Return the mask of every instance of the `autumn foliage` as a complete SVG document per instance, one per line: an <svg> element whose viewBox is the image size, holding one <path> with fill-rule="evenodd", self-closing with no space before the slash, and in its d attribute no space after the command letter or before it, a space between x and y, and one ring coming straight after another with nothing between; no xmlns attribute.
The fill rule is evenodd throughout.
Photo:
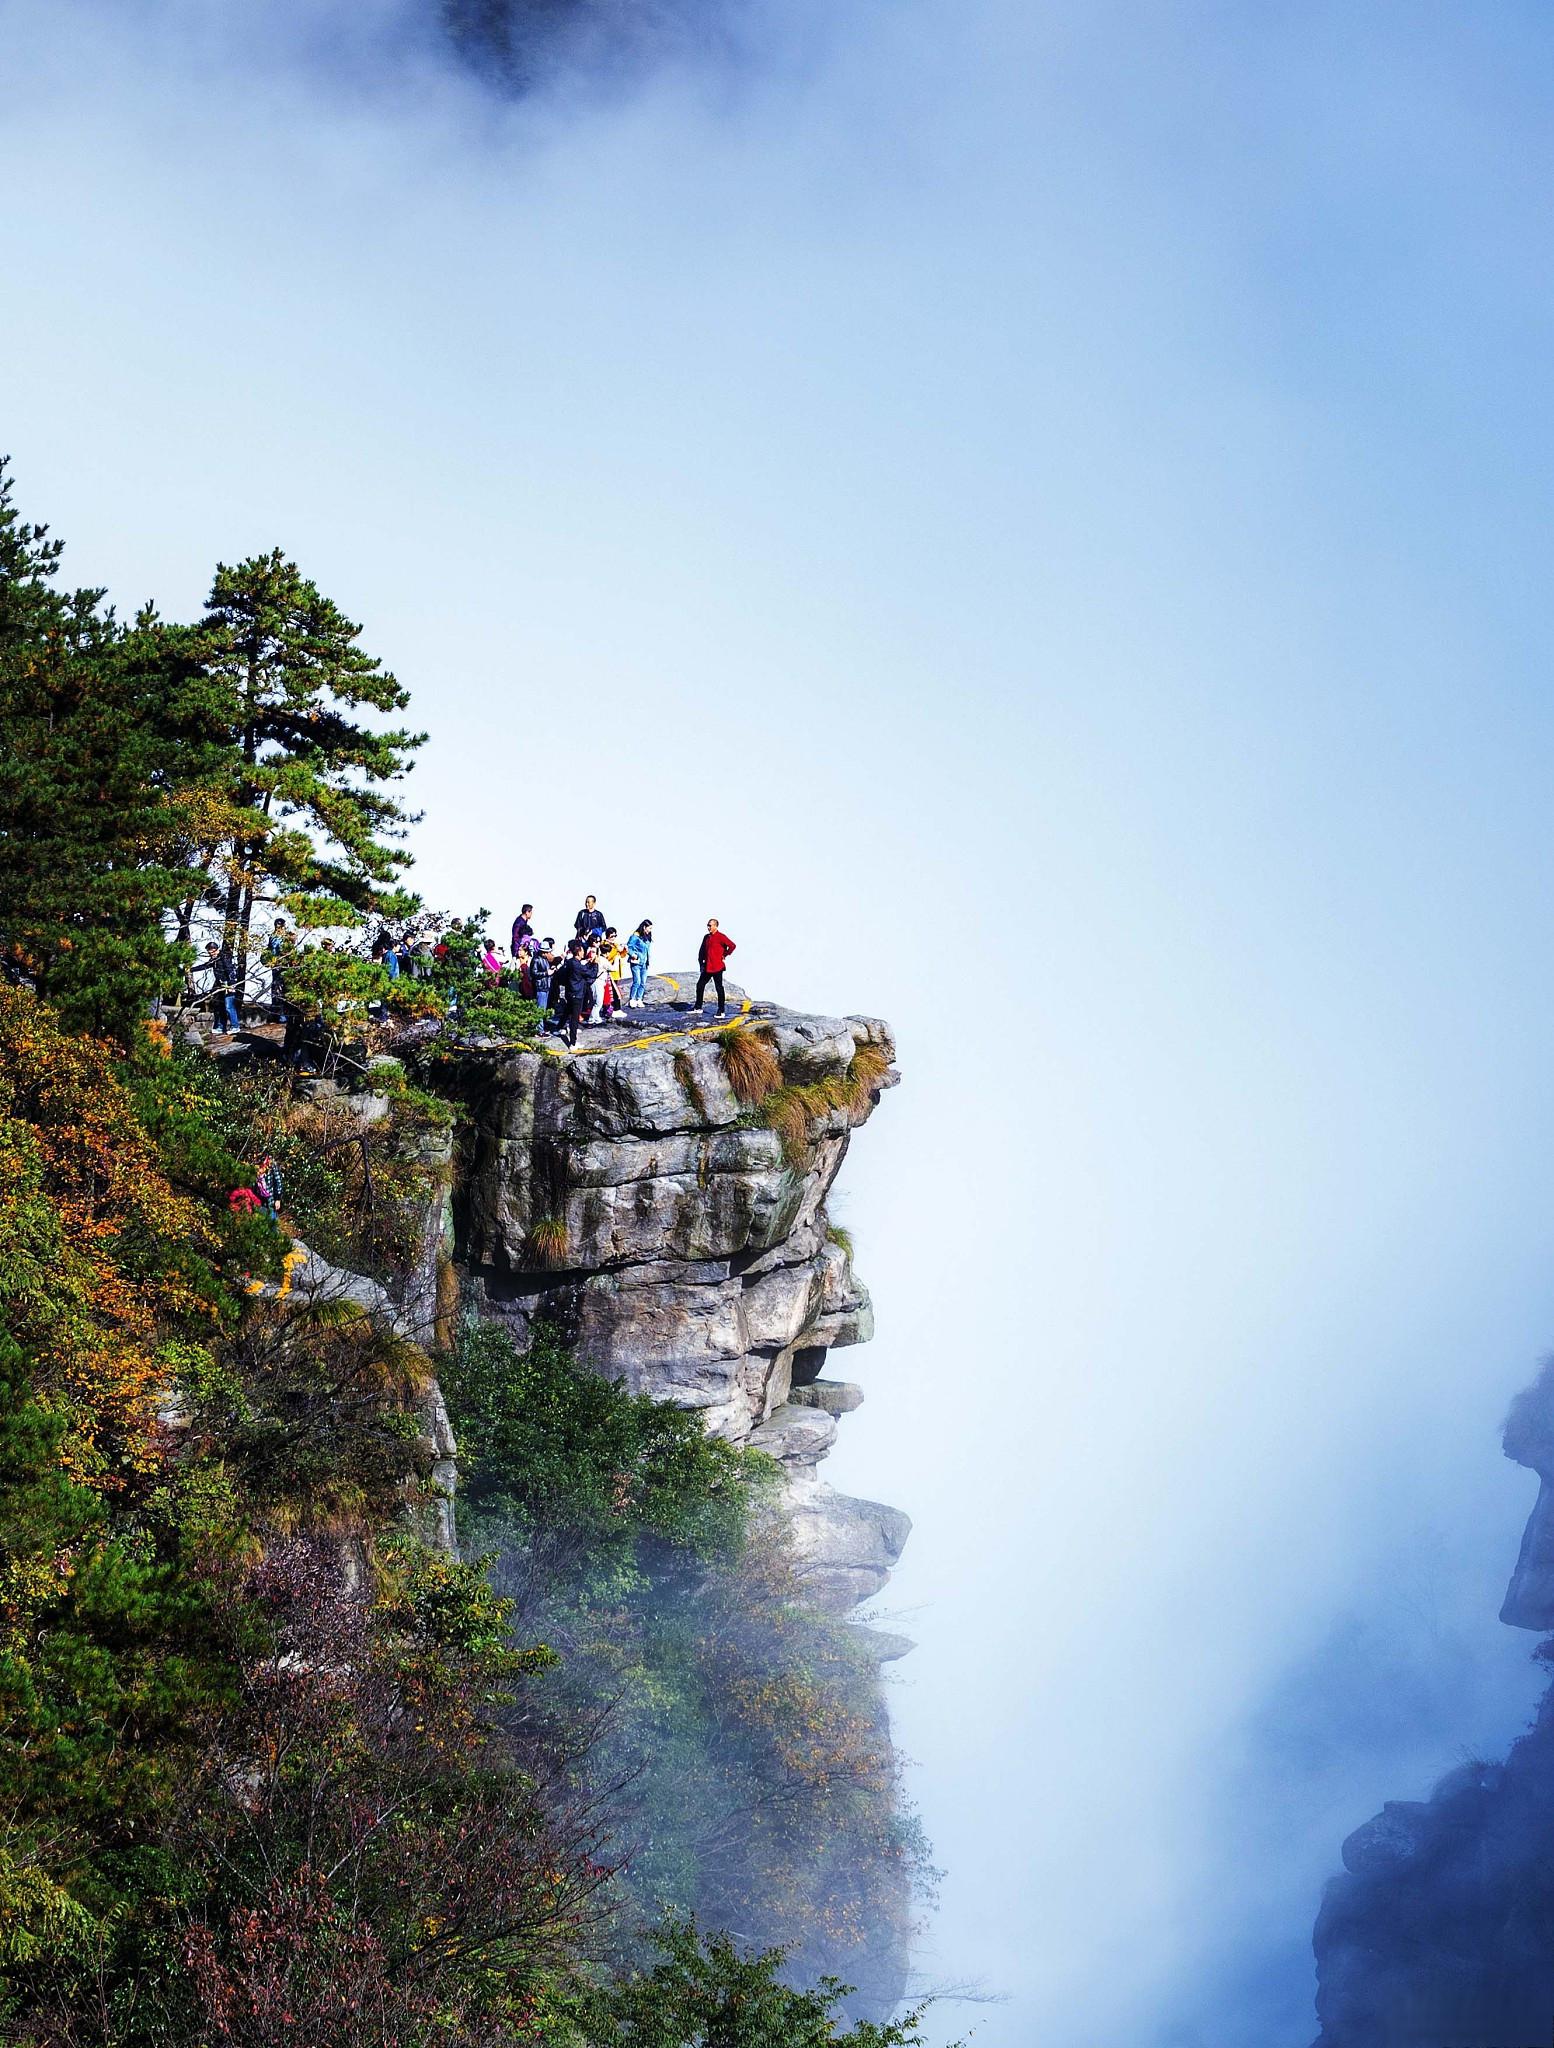
<svg viewBox="0 0 1554 2048"><path fill-rule="evenodd" d="M0 988L0 1315L10 1335L38 1361L37 1394L64 1422L60 1461L72 1476L104 1492L124 1489L156 1465L157 1400L166 1391L178 1337L209 1331L217 1317L209 1286L214 1235L202 1206L175 1190L163 1172L108 1044L64 1030L51 1008L26 991Z"/></svg>

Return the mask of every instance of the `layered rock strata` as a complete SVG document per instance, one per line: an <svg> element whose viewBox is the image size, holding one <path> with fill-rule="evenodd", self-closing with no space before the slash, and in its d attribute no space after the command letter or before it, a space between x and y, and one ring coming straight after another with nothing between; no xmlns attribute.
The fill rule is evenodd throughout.
<svg viewBox="0 0 1554 2048"><path fill-rule="evenodd" d="M555 1324L582 1364L636 1391L701 1411L709 1431L765 1450L782 1465L795 1553L810 1596L824 1610L842 1614L883 1587L910 1528L900 1511L840 1494L817 1476L843 1416L863 1398L855 1387L821 1377L831 1352L873 1336L873 1312L844 1235L832 1229L825 1206L853 1135L897 1076L890 1028L875 1018L822 1018L763 1005L744 1019L780 1062L782 1090L804 1119L804 1143L780 1136L737 1091L717 1032L658 1033L645 1042L469 1056L454 1081L467 1113L454 1180L453 1235L464 1305L505 1324L521 1343L541 1317Z"/></svg>

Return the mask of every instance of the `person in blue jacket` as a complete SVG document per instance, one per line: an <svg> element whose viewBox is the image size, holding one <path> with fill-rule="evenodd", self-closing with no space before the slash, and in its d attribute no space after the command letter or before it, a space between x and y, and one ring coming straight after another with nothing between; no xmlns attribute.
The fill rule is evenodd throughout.
<svg viewBox="0 0 1554 2048"><path fill-rule="evenodd" d="M645 985L651 955L652 919L644 919L628 938L625 948L631 979L626 1008L630 1010L641 1008L645 1000Z"/></svg>

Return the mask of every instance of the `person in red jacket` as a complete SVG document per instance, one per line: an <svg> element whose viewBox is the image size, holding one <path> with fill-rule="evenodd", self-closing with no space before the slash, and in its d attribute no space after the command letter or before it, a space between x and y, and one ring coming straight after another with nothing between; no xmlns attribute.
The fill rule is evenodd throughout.
<svg viewBox="0 0 1554 2048"><path fill-rule="evenodd" d="M694 1008L702 1012L708 981L712 981L717 993L717 1016L721 1019L726 1013L724 970L728 956L736 949L735 942L720 930L718 920L712 917L708 922L706 935L701 942L698 959L700 972Z"/></svg>

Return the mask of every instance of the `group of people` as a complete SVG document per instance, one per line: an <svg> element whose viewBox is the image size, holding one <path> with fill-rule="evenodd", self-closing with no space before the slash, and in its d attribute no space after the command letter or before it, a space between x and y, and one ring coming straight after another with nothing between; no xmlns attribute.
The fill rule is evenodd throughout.
<svg viewBox="0 0 1554 2048"><path fill-rule="evenodd" d="M553 937L538 937L533 926L533 904L523 904L511 931L511 965L518 975L520 992L535 999L545 1016L544 1030L561 1032L574 1047L580 1030L592 1024L596 1007L600 1024L611 1022L617 1012L628 1015L645 1007L653 937L653 919L644 918L623 942L590 893L574 919L574 935L558 954ZM709 983L716 989L718 1017L726 1015L725 967L735 945L714 918L709 920L699 957L700 974L694 1008L702 1011ZM480 957L483 968L498 976L509 970L498 949L487 942Z"/></svg>
<svg viewBox="0 0 1554 2048"><path fill-rule="evenodd" d="M370 956L392 979L432 979L452 946L474 947L478 968L499 981L512 980L521 995L534 1001L543 1013L543 1031L560 1033L575 1047L579 1031L596 1021L603 1024L646 1007L654 921L645 917L623 942L590 893L574 921L574 935L558 953L554 939L535 933L532 904L524 903L512 926L510 957L488 938L477 938L456 920L440 937L393 935L384 927L371 942ZM210 941L206 947L206 986L218 1035L240 1029L238 972L230 945ZM736 944L711 917L699 949L695 1012L703 1012L709 985L715 992L719 1019L726 1015L725 969ZM298 943L285 918L278 917L263 949L263 962L270 972L270 1000L278 1010L285 1005L287 968ZM321 948L336 951L335 940L325 937Z"/></svg>

